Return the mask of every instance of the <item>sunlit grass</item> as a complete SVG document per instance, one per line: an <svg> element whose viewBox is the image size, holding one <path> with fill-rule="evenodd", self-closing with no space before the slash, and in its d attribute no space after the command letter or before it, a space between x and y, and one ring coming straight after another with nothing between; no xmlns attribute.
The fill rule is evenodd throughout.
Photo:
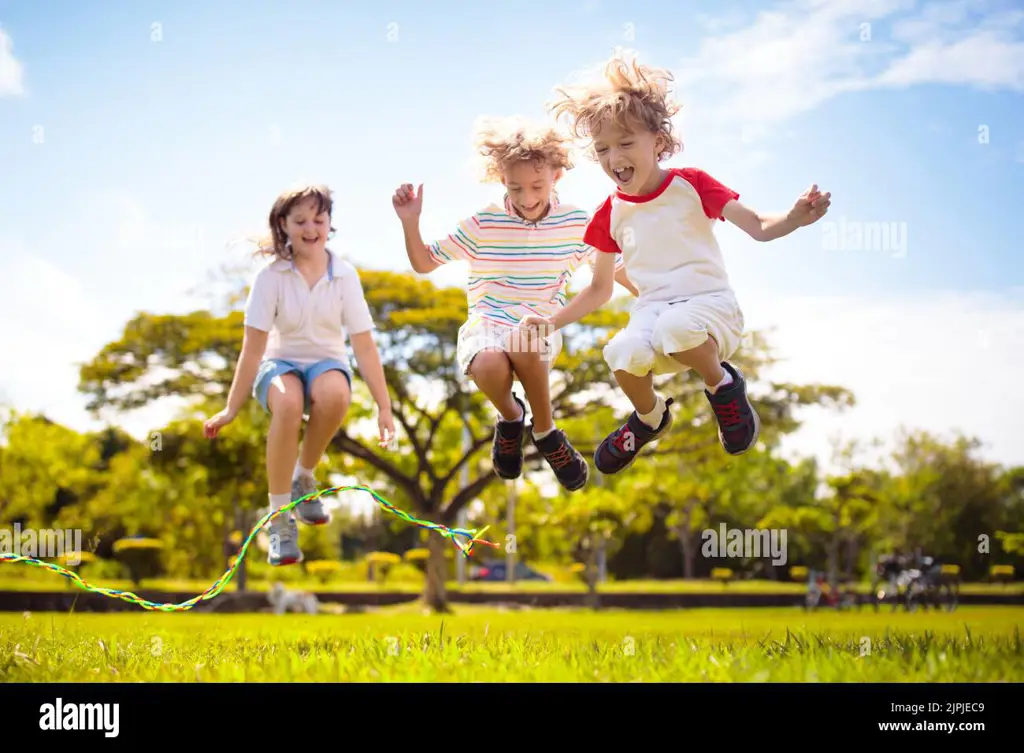
<svg viewBox="0 0 1024 753"><path fill-rule="evenodd" d="M443 618L404 607L367 614L331 615L213 615L197 613L0 614L0 679L5 682L186 681L482 681L807 682L1024 681L1024 645L1020 630L1024 608L963 608L953 613L805 613L798 609L709 609L668 612L579 612L556 610L501 611L465 608Z"/></svg>

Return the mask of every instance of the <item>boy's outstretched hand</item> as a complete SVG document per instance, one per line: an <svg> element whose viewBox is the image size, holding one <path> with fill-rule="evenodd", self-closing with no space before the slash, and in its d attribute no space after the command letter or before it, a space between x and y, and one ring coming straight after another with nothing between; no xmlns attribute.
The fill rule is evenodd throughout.
<svg viewBox="0 0 1024 753"><path fill-rule="evenodd" d="M417 218L422 210L423 186L421 183L418 189L414 189L413 184L403 184L396 191L393 197L393 205L398 216L402 221Z"/></svg>
<svg viewBox="0 0 1024 753"><path fill-rule="evenodd" d="M818 189L818 184L814 184L797 200L787 217L798 226L806 226L812 224L823 217L827 212L831 202L831 192L822 194Z"/></svg>

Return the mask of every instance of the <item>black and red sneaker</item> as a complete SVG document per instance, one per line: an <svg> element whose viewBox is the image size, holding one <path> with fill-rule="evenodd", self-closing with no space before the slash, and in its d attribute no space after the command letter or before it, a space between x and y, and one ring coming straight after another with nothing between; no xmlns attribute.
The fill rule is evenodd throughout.
<svg viewBox="0 0 1024 753"><path fill-rule="evenodd" d="M705 389L705 394L714 412L719 428L719 438L724 448L729 454L738 455L745 453L756 443L760 432L760 424L759 417L747 398L745 381L740 371L725 361L720 364L732 377L734 381L723 389L719 389L714 395Z"/></svg>
<svg viewBox="0 0 1024 753"><path fill-rule="evenodd" d="M658 429L652 429L642 421L636 411L633 411L625 423L605 438L594 453L594 464L602 474L611 475L628 468L634 461L643 447L663 434L670 428L672 421L670 408L675 399L670 397L665 400L666 408Z"/></svg>
<svg viewBox="0 0 1024 753"><path fill-rule="evenodd" d="M549 434L539 441L534 436L533 441L535 445L553 471L559 483L568 491L576 491L585 486L589 477L589 467L585 459L571 444L563 431L559 429L555 429Z"/></svg>
<svg viewBox="0 0 1024 753"><path fill-rule="evenodd" d="M522 447L525 425L525 404L514 394L513 398L522 410L522 417L517 421L505 421L500 416L496 423L492 445L492 461L495 472L501 479L516 479L521 475L523 464L523 451Z"/></svg>

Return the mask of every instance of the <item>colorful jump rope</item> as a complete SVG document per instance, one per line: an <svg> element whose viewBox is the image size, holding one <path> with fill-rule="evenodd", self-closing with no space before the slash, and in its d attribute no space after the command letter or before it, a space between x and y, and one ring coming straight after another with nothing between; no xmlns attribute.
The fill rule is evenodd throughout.
<svg viewBox="0 0 1024 753"><path fill-rule="evenodd" d="M146 610L170 612L175 611L187 611L200 602L211 600L220 594L224 587L230 582L246 555L249 545L261 529L274 518L292 509L299 504L327 495L342 491L355 490L367 492L385 509L412 524L434 531L451 540L458 550L467 558L471 556L474 545L478 543L498 548L498 544L478 538L488 527L479 531L463 529L452 529L436 523L419 519L393 506L370 488L363 486L344 486L330 488L307 495L265 515L253 528L242 545L230 568L209 588L201 594L179 604L161 603L144 600L132 592L90 585L74 572L55 564L33 558L11 553L0 553L0 561L19 562L47 569L69 579L83 590L136 604ZM468 540L467 544L460 543L458 536Z"/></svg>

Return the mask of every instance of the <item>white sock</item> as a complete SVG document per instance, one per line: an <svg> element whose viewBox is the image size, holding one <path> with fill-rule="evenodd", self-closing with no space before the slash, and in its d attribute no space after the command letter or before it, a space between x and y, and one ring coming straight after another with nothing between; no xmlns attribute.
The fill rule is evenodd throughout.
<svg viewBox="0 0 1024 753"><path fill-rule="evenodd" d="M506 419L500 413L499 416L500 420L506 423L516 423L524 418L525 413L520 405L519 407L517 402L517 406L519 409L519 414L520 414L517 418L512 420Z"/></svg>
<svg viewBox="0 0 1024 753"><path fill-rule="evenodd" d="M294 471L293 480L296 480L303 476L314 478L314 470L305 468L301 465L301 461L297 461Z"/></svg>
<svg viewBox="0 0 1024 753"><path fill-rule="evenodd" d="M660 425L665 412L667 408L665 400L658 395L656 404L653 410L646 414L638 414L641 421L652 429L657 429Z"/></svg>
<svg viewBox="0 0 1024 753"><path fill-rule="evenodd" d="M733 383L733 378L731 374L728 370L723 369L724 377L718 384L713 386L709 385L708 390L711 394L715 394L719 390Z"/></svg>
<svg viewBox="0 0 1024 753"><path fill-rule="evenodd" d="M285 494L268 494L271 508L275 511L283 507L291 502L291 496L290 492Z"/></svg>
<svg viewBox="0 0 1024 753"><path fill-rule="evenodd" d="M542 440L549 435L555 430L555 426L553 424L552 427L544 431L539 432L535 431L532 432L535 439L538 441Z"/></svg>

